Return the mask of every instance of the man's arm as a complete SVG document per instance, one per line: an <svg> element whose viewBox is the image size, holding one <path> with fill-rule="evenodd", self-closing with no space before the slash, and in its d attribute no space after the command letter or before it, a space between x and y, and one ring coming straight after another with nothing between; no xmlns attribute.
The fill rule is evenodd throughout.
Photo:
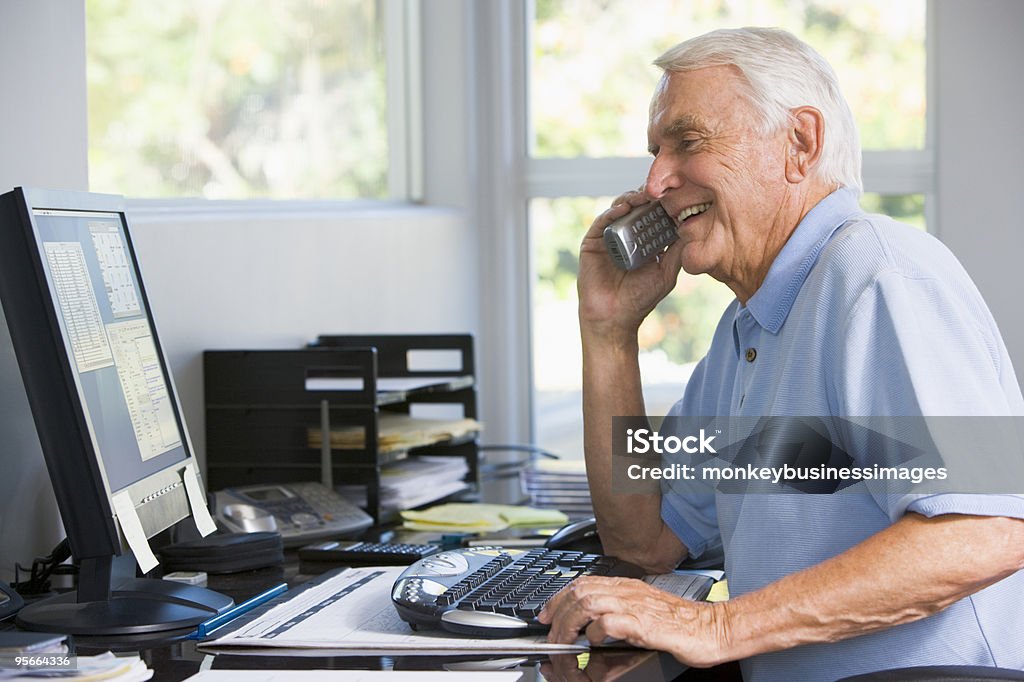
<svg viewBox="0 0 1024 682"><path fill-rule="evenodd" d="M930 518L910 512L894 525L829 560L783 578L755 592L718 604L695 603L662 593L637 580L582 578L550 600L540 619L552 624L549 641L573 642L582 627L592 643L608 638L623 639L636 646L664 650L690 665L707 666L804 644L838 641L927 617L1024 567L1024 519L949 514Z"/></svg>
<svg viewBox="0 0 1024 682"><path fill-rule="evenodd" d="M763 589L723 604L726 644L730 658L742 658L757 653L778 650L805 643L835 641L918 620L938 612L954 602L1008 576L1024 567L1024 520L1002 517L986 517L949 514L929 518L910 512L892 526L827 561L781 579Z"/></svg>
<svg viewBox="0 0 1024 682"><path fill-rule="evenodd" d="M672 570L688 553L678 538L661 520L661 495L612 495L612 418L618 416L645 416L645 411L639 370L637 332L642 321L673 288L681 268L678 251L681 242L676 242L660 261L628 273L616 268L608 255L603 239L604 228L613 220L626 214L634 206L648 202L649 198L639 192L629 192L616 199L612 206L594 221L581 243L578 283L580 328L583 353L583 390L584 446L590 490L604 550L654 571Z"/></svg>
<svg viewBox="0 0 1024 682"><path fill-rule="evenodd" d="M638 564L653 573L670 572L687 554L687 549L661 518L661 496L657 494L612 494L612 418L618 416L640 416L645 414L638 361L638 348L635 334L617 342L606 337L589 340L583 331L583 391L584 445L590 490L604 552Z"/></svg>

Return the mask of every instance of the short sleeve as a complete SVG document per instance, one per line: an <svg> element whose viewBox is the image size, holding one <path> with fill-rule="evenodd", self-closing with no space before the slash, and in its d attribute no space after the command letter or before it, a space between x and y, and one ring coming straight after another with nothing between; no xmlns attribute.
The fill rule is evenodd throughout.
<svg viewBox="0 0 1024 682"><path fill-rule="evenodd" d="M985 461L986 455L957 439L954 447L938 434L954 420L968 428L982 428L985 419L1020 419L1020 394L1014 379L1008 386L1004 370L1012 369L994 323L976 291L970 287L971 297L934 278L915 278L893 271L883 272L861 296L848 319L842 357L835 380L839 390L840 415L873 419L882 416L908 420L903 426L933 434L933 451L912 464L947 466L950 471L984 472L986 468L1007 467L1007 461ZM997 487L1007 483L999 480L987 488L985 480L965 492L990 494L965 494L958 490L962 480L951 477L947 484L926 486L923 494L915 485L895 492L892 486L868 485L874 498L893 521L909 511L931 516L950 513L1024 517L1024 498ZM854 437L844 444L857 467L888 466L907 461L887 449Z"/></svg>
<svg viewBox="0 0 1024 682"><path fill-rule="evenodd" d="M998 516L1024 519L1024 495L1000 494L966 494L947 493L943 494L922 496L909 501L905 510L918 513L929 518L944 514L964 514L980 516Z"/></svg>
<svg viewBox="0 0 1024 682"><path fill-rule="evenodd" d="M690 558L698 558L710 550L719 550L722 544L718 522L714 490L709 486L698 481L684 481L676 480L665 484L662 491L661 514L663 520L688 549ZM670 418L682 416L697 410L687 407L689 400L693 398L688 386L687 396L675 404L666 416ZM701 381L704 365L703 361L694 373L691 382Z"/></svg>
<svg viewBox="0 0 1024 682"><path fill-rule="evenodd" d="M715 507L714 492L709 488L699 491L695 485L693 491L682 491L674 487L672 493L662 497L661 515L666 524L679 538L687 548L691 558L698 558L710 549L722 546Z"/></svg>

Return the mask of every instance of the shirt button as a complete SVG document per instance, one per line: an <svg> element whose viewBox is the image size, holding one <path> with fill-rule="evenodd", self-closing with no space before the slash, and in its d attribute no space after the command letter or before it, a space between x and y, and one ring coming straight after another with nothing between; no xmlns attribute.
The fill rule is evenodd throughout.
<svg viewBox="0 0 1024 682"><path fill-rule="evenodd" d="M748 348L745 353L745 359L749 362L754 362L757 356L757 352L755 348Z"/></svg>

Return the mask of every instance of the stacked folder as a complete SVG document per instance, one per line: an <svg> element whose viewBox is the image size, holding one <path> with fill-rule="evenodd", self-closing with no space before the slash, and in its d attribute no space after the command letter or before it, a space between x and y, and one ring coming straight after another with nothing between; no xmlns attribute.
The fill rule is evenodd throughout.
<svg viewBox="0 0 1024 682"><path fill-rule="evenodd" d="M402 414L381 413L378 436L378 452L383 453L403 452L413 448L450 441L460 442L477 435L482 428L480 423L472 419L449 420L417 418ZM335 449L361 449L365 447L365 433L361 427L337 427L330 431L330 446ZM320 449L322 441L322 431L318 428L309 428L308 433L308 443L311 448Z"/></svg>
<svg viewBox="0 0 1024 682"><path fill-rule="evenodd" d="M556 509L562 511L573 521L593 516L593 510L584 460L538 460L533 462L522 471L520 477L522 489L532 507L544 509Z"/></svg>
<svg viewBox="0 0 1024 682"><path fill-rule="evenodd" d="M561 511L510 505L471 503L449 503L435 506L421 511L404 511L400 514L404 520L403 528L410 530L434 532L479 533L491 533L504 530L510 527L558 527L564 525L568 519Z"/></svg>

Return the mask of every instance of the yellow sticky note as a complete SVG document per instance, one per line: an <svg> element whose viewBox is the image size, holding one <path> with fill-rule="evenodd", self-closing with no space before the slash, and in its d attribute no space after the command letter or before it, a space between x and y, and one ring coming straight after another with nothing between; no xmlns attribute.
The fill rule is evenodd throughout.
<svg viewBox="0 0 1024 682"><path fill-rule="evenodd" d="M402 511L401 515L405 521L405 527L421 530L428 526L438 531L475 532L492 532L506 528L508 524L501 516L496 505L461 503L450 503L435 506L421 511Z"/></svg>
<svg viewBox="0 0 1024 682"><path fill-rule="evenodd" d="M560 526L568 523L568 517L561 511L549 509L541 509L530 507L511 505L500 511L500 515L512 526L522 525L527 526Z"/></svg>
<svg viewBox="0 0 1024 682"><path fill-rule="evenodd" d="M712 587L706 599L709 602L716 602L725 601L729 599L727 580L723 578L723 580L716 582Z"/></svg>

